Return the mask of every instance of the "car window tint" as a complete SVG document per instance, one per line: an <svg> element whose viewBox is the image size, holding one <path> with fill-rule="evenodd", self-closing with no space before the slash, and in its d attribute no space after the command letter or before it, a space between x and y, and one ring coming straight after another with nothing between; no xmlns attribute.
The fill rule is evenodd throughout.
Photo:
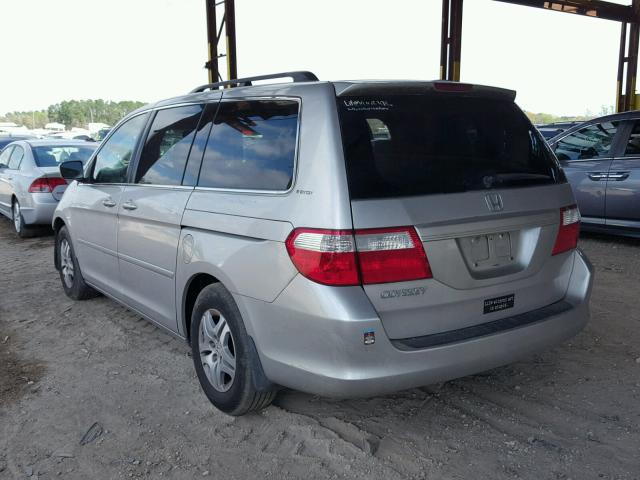
<svg viewBox="0 0 640 480"><path fill-rule="evenodd" d="M24 150L21 146L15 145L13 151L9 160L8 168L11 169L15 169L15 170L19 169L21 163L24 156Z"/></svg>
<svg viewBox="0 0 640 480"><path fill-rule="evenodd" d="M292 184L296 145L299 103L292 100L257 100L251 101L226 102L221 104L206 146L198 185L205 187L260 190L287 190Z"/></svg>
<svg viewBox="0 0 640 480"><path fill-rule="evenodd" d="M350 195L352 199L367 199L425 195L557 183L562 177L556 162L541 137L520 109L512 101L487 98L469 98L461 96L436 94L416 94L379 95L344 97L338 99L338 110Z"/></svg>
<svg viewBox="0 0 640 480"><path fill-rule="evenodd" d="M183 174L198 123L204 107L203 105L190 105L186 106L159 110L153 121L143 149L140 158L136 176L136 183L163 185L181 185Z"/></svg>
<svg viewBox="0 0 640 480"><path fill-rule="evenodd" d="M148 114L142 114L134 117L122 124L106 141L97 154L93 169L92 178L95 183L126 183L128 166L132 158L139 137L146 122Z"/></svg>
<svg viewBox="0 0 640 480"><path fill-rule="evenodd" d="M576 160L598 158L607 156L611 148L612 142L617 130L619 122L605 122L587 126L565 137L556 144L555 151L556 155L559 160Z"/></svg>
<svg viewBox="0 0 640 480"><path fill-rule="evenodd" d="M7 167L8 167L9 159L11 155L12 149L13 151L13 146L7 146L0 154L0 166Z"/></svg>
<svg viewBox="0 0 640 480"><path fill-rule="evenodd" d="M634 125L627 143L625 150L625 155L640 155L640 121L635 121Z"/></svg>
<svg viewBox="0 0 640 480"><path fill-rule="evenodd" d="M210 103L206 105L205 109L200 121L189 155L183 178L182 185L192 186L197 185L198 177L202 160L212 126L220 103L217 101L214 103Z"/></svg>

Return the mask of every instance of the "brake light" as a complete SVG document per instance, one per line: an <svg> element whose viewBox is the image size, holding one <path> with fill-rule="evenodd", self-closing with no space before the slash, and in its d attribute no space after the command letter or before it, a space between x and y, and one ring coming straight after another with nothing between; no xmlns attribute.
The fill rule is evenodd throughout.
<svg viewBox="0 0 640 480"><path fill-rule="evenodd" d="M562 208L560 211L560 225L556 240L553 248L552 255L556 255L576 248L578 242L580 222L580 213L576 204L571 206Z"/></svg>
<svg viewBox="0 0 640 480"><path fill-rule="evenodd" d="M451 92L464 92L471 91L474 85L464 83L454 82L434 82L434 89L438 91Z"/></svg>
<svg viewBox="0 0 640 480"><path fill-rule="evenodd" d="M61 185L67 185L67 182L63 178L59 177L40 177L33 181L28 190L28 192L33 193L51 193L57 187Z"/></svg>
<svg viewBox="0 0 640 480"><path fill-rule="evenodd" d="M294 264L300 273L311 280L328 285L351 285L385 283L407 281L433 277L428 261L420 240L414 227L401 227L397 228L371 229L353 231L349 230L327 230L300 228L293 231L286 240L286 248Z"/></svg>
<svg viewBox="0 0 640 480"><path fill-rule="evenodd" d="M286 240L286 247L292 261L298 270L306 277L321 284L332 285L359 285L359 276L356 261L355 247L352 232L343 230L327 230L299 228L293 231Z"/></svg>

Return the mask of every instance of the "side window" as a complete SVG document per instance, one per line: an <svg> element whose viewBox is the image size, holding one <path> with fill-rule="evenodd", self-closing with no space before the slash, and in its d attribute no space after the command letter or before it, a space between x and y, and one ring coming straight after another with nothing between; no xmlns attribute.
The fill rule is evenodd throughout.
<svg viewBox="0 0 640 480"><path fill-rule="evenodd" d="M141 114L130 119L120 126L108 140L102 146L98 152L93 167L92 180L97 183L127 183L127 169L133 155L139 137L146 123L148 114Z"/></svg>
<svg viewBox="0 0 640 480"><path fill-rule="evenodd" d="M572 134L565 137L556 144L555 151L558 160L576 160L598 158L608 156L619 122L606 122L604 123L590 125Z"/></svg>
<svg viewBox="0 0 640 480"><path fill-rule="evenodd" d="M15 145L13 151L9 160L8 167L9 169L18 170L24 156L24 150L21 146Z"/></svg>
<svg viewBox="0 0 640 480"><path fill-rule="evenodd" d="M8 168L8 165L12 150L13 150L13 146L7 146L0 154L0 167Z"/></svg>
<svg viewBox="0 0 640 480"><path fill-rule="evenodd" d="M181 185L186 162L204 106L200 105L186 106L159 110L153 121L139 160L135 181L140 184Z"/></svg>
<svg viewBox="0 0 640 480"><path fill-rule="evenodd" d="M640 121L635 121L634 125L627 143L624 154L636 156L640 155Z"/></svg>
<svg viewBox="0 0 640 480"><path fill-rule="evenodd" d="M254 100L221 103L205 149L198 185L203 187L285 191L292 185L296 148L299 102L291 100Z"/></svg>

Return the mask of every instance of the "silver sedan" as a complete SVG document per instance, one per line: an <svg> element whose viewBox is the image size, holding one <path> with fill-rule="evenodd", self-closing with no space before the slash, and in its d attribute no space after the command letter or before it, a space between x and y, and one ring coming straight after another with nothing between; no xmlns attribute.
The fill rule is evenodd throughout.
<svg viewBox="0 0 640 480"><path fill-rule="evenodd" d="M67 182L60 176L59 165L62 161L79 160L85 162L99 144L85 141L50 140L33 140L15 141L6 146L0 153L0 212L12 220L17 236L26 237L33 231L33 226L51 224L53 213L67 186Z"/></svg>

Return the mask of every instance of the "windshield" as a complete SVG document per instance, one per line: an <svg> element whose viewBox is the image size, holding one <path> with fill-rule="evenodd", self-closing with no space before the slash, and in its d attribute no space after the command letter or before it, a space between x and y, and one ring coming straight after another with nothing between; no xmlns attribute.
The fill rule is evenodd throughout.
<svg viewBox="0 0 640 480"><path fill-rule="evenodd" d="M86 146L57 145L53 146L36 146L32 148L36 165L39 167L57 167L61 162L78 160L84 163L89 159L96 147L94 146Z"/></svg>
<svg viewBox="0 0 640 480"><path fill-rule="evenodd" d="M363 97L340 97L338 101L344 151L351 197L357 199L420 195L547 184L563 181L560 167L540 135L517 106L512 101L454 96L444 95L394 95Z"/></svg>

